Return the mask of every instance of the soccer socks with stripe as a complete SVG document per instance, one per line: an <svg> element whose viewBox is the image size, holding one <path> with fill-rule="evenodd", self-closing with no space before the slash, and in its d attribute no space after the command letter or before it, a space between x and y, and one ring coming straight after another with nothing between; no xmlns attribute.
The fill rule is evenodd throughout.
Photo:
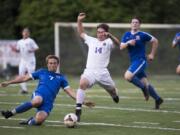
<svg viewBox="0 0 180 135"><path fill-rule="evenodd" d="M76 101L76 112L75 112L77 116L78 120L77 119L78 123L80 121L81 111L82 105L84 101L85 97L85 91L81 89L79 89L77 90Z"/></svg>
<svg viewBox="0 0 180 135"><path fill-rule="evenodd" d="M145 86L135 75L130 82L134 84L136 86L142 89L142 90L145 89Z"/></svg>
<svg viewBox="0 0 180 135"><path fill-rule="evenodd" d="M21 105L15 108L14 113L13 111L14 115L16 113L22 113L27 111L32 108L32 103L30 102L26 102Z"/></svg>
<svg viewBox="0 0 180 135"><path fill-rule="evenodd" d="M79 89L77 90L76 101L76 109L81 109L80 103L82 105L84 101L85 97L85 90Z"/></svg>
<svg viewBox="0 0 180 135"><path fill-rule="evenodd" d="M148 85L148 88L150 96L152 97L156 100L158 100L160 97L159 96L152 85Z"/></svg>

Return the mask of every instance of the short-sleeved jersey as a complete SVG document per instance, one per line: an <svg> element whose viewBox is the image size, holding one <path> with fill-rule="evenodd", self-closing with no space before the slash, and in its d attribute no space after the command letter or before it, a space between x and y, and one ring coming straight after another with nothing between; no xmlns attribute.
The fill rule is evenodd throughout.
<svg viewBox="0 0 180 135"><path fill-rule="evenodd" d="M143 59L142 58L146 60L145 52L146 46L145 48L146 42L147 42L151 40L153 39L151 38L155 38L153 36L145 32L140 31L134 34L133 34L129 31L130 32L126 32L123 36L121 40L122 43L125 43L130 40L135 39L136 41L135 46L128 46L128 51L131 62L139 59Z"/></svg>
<svg viewBox="0 0 180 135"><path fill-rule="evenodd" d="M16 49L20 51L21 59L22 59L26 61L33 59L35 59L35 55L34 52L29 53L29 51L33 49L37 49L38 47L38 46L34 40L30 38L25 38L27 39L22 39L17 42L17 44Z"/></svg>
<svg viewBox="0 0 180 135"><path fill-rule="evenodd" d="M96 38L89 36L85 34L84 38L85 42L86 45L87 43L88 49L88 54L86 68L107 68L108 64L109 64L110 56L111 52L114 47L113 41L109 38L103 41L100 41Z"/></svg>
<svg viewBox="0 0 180 135"><path fill-rule="evenodd" d="M176 34L173 40L173 44L175 44L177 42L177 45L175 45L179 47L180 50L180 32L179 32L177 33ZM179 37L179 40L178 39ZM178 41L177 41L177 40L178 40Z"/></svg>
<svg viewBox="0 0 180 135"><path fill-rule="evenodd" d="M38 79L39 81L39 83L35 92L39 92L39 93L47 95L47 93L49 97L53 99L55 98L58 93L60 89L61 88L65 89L69 88L69 85L67 80L64 75L57 73L49 71L46 69L41 69L35 72L30 75L32 78L33 79Z"/></svg>

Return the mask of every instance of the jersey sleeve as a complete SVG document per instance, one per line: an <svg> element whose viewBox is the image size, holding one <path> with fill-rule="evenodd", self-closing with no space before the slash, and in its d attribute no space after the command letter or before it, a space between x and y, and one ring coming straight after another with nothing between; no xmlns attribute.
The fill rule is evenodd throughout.
<svg viewBox="0 0 180 135"><path fill-rule="evenodd" d="M35 41L32 39L31 42L31 47L34 49L38 49L39 48Z"/></svg>
<svg viewBox="0 0 180 135"><path fill-rule="evenodd" d="M113 39L108 38L107 41L108 39L108 43L111 49L115 48L115 45L113 41L111 40Z"/></svg>
<svg viewBox="0 0 180 135"><path fill-rule="evenodd" d="M30 74L31 78L34 80L39 79L39 77L42 72L41 68L40 70L38 70Z"/></svg>
<svg viewBox="0 0 180 135"><path fill-rule="evenodd" d="M180 37L180 33L177 33L173 39L172 43L175 44L176 44L178 36L179 37ZM177 41L180 42L180 40Z"/></svg>
<svg viewBox="0 0 180 135"><path fill-rule="evenodd" d="M84 41L86 45L87 43L88 47L89 45L92 41L93 39L94 41L94 38L90 36L89 37L86 33L84 36Z"/></svg>
<svg viewBox="0 0 180 135"><path fill-rule="evenodd" d="M144 33L144 41L148 41L147 42L152 40L153 39L155 38L150 34L145 32Z"/></svg>
<svg viewBox="0 0 180 135"><path fill-rule="evenodd" d="M67 88L70 88L69 84L66 77L64 76L61 86L65 91Z"/></svg>

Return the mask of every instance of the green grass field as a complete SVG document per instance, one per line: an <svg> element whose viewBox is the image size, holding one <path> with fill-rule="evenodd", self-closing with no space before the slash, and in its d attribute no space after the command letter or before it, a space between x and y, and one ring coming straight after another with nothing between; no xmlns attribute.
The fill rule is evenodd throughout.
<svg viewBox="0 0 180 135"><path fill-rule="evenodd" d="M65 95L65 92L61 91L56 100L54 108L47 120L42 126L22 126L18 124L20 120L26 119L35 114L35 108L25 113L17 115L7 120L0 116L0 134L3 135L59 135L180 135L180 76L155 76L149 79L156 88L158 92L164 100L164 102L160 110L154 110L154 102L151 98L147 103L143 97L141 91L132 85L120 78L115 78L116 84L119 90L120 100L119 104L115 104L107 93L100 87L96 86L91 89L87 91L86 95L88 99L93 101L96 103L96 107L91 109L86 107L83 108L83 112L82 116L81 121L78 125L77 128L71 129L66 128L63 124L63 119L66 114L74 111L75 107L75 103L72 99ZM7 88L0 88L0 109L11 109L22 102L30 99L32 91L35 88L36 82L31 81L33 82L29 82L29 88L30 94L24 95L19 94L19 85L13 85ZM78 87L78 78L70 77L70 81L71 87L76 88Z"/></svg>

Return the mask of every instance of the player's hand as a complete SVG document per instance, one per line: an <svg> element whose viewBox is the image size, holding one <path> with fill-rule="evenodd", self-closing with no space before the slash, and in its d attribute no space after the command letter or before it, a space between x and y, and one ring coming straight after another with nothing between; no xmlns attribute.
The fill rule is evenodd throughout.
<svg viewBox="0 0 180 135"><path fill-rule="evenodd" d="M154 59L154 55L150 54L147 56L147 57L149 61L152 61Z"/></svg>
<svg viewBox="0 0 180 135"><path fill-rule="evenodd" d="M77 20L81 21L82 20L86 17L86 14L84 13L79 13Z"/></svg>
<svg viewBox="0 0 180 135"><path fill-rule="evenodd" d="M90 101L84 101L84 103L83 104L90 108L94 107L95 105L95 103Z"/></svg>
<svg viewBox="0 0 180 135"><path fill-rule="evenodd" d="M12 45L10 45L11 50L16 52L17 51L16 46Z"/></svg>
<svg viewBox="0 0 180 135"><path fill-rule="evenodd" d="M2 82L0 85L0 87L6 87L10 84L7 82Z"/></svg>
<svg viewBox="0 0 180 135"><path fill-rule="evenodd" d="M134 39L132 39L128 41L127 44L133 46L135 46L136 40Z"/></svg>
<svg viewBox="0 0 180 135"><path fill-rule="evenodd" d="M110 38L111 36L112 38L112 34L108 32L104 32L104 34L105 36Z"/></svg>

